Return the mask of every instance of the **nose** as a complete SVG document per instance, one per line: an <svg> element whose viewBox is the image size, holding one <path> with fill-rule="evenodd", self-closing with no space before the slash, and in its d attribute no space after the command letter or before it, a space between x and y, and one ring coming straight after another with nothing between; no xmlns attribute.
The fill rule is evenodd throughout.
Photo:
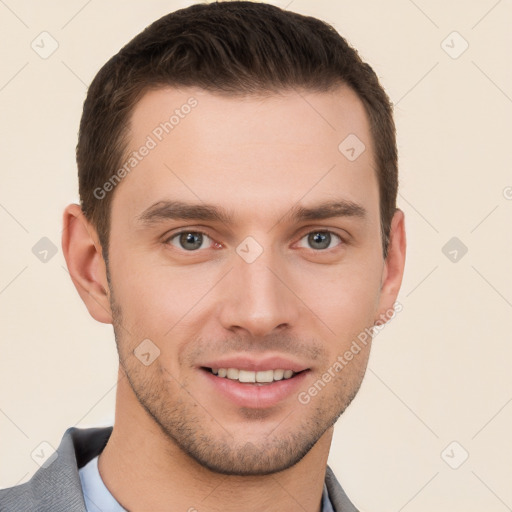
<svg viewBox="0 0 512 512"><path fill-rule="evenodd" d="M293 282L291 276L290 268L269 250L265 250L255 261L250 262L246 261L236 253L233 256L233 268L227 277L224 295L221 302L220 321L224 329L239 333L244 331L255 337L262 337L280 329L294 327L300 315L300 301L293 292Z"/></svg>

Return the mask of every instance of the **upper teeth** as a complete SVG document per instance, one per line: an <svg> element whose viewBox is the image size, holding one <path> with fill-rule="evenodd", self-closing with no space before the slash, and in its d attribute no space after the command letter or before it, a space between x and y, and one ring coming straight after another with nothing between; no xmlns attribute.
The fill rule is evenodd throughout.
<svg viewBox="0 0 512 512"><path fill-rule="evenodd" d="M290 379L295 373L291 370L285 370L281 369L258 371L241 370L234 368L212 368L212 372L220 377L226 377L233 380L238 380L239 382L250 383L258 382L259 383L267 383L284 379Z"/></svg>

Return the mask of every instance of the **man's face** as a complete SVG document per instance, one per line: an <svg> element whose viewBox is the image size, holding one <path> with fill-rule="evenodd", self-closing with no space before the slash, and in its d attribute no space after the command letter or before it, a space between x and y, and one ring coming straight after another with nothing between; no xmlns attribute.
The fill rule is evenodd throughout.
<svg viewBox="0 0 512 512"><path fill-rule="evenodd" d="M204 466L226 474L263 474L282 470L298 462L333 424L358 391L367 363L369 343L305 405L297 397L317 381L390 304L382 304L380 292L384 269L380 232L379 195L369 127L362 103L348 87L332 93L285 93L264 98L227 98L197 89L165 89L148 92L136 106L131 121L129 151L137 150L151 138L156 144L116 188L112 204L109 262L112 312L121 365L137 398L172 442ZM192 97L198 102L167 133L154 130ZM340 152L338 145L352 133L367 147L354 161L351 151ZM327 203L345 203L346 208L332 209L329 215L314 210ZM224 214L218 218L212 215L213 208ZM254 379L273 382L239 382ZM187 207L199 209L189 214Z"/></svg>

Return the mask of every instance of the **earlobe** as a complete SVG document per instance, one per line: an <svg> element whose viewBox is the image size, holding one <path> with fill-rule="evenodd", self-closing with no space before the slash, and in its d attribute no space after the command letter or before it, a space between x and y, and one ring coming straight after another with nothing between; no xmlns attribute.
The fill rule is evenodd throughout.
<svg viewBox="0 0 512 512"><path fill-rule="evenodd" d="M397 208L394 214L391 225L390 234L390 238L387 257L384 263L381 286L378 315L374 322L385 323L389 318L398 295L401 285L405 266L406 248L405 218L403 211Z"/></svg>
<svg viewBox="0 0 512 512"><path fill-rule="evenodd" d="M92 317L103 323L112 323L112 316L110 306L106 268L96 231L84 215L79 205L73 204L67 206L64 212L63 219L62 249L72 281Z"/></svg>

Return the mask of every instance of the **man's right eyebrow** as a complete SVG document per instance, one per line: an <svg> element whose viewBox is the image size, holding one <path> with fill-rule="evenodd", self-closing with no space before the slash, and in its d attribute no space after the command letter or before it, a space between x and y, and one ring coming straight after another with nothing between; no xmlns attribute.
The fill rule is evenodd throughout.
<svg viewBox="0 0 512 512"><path fill-rule="evenodd" d="M167 220L184 220L217 221L228 225L232 220L232 216L223 208L213 205L204 203L200 204L192 203L188 203L181 201L159 201L142 212L137 218L137 222L144 225L150 225Z"/></svg>

